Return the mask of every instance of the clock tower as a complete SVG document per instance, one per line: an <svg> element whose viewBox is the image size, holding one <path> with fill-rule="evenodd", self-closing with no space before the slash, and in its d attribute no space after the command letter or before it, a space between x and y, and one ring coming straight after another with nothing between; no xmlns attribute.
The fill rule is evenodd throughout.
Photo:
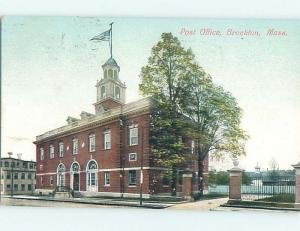
<svg viewBox="0 0 300 231"><path fill-rule="evenodd" d="M119 78L120 67L117 63L114 58L110 57L102 67L103 71L103 78L97 82L96 86L97 90L97 100L94 104L95 108L95 114L98 115L111 109L125 104L125 92L126 88L125 83L121 82Z"/></svg>

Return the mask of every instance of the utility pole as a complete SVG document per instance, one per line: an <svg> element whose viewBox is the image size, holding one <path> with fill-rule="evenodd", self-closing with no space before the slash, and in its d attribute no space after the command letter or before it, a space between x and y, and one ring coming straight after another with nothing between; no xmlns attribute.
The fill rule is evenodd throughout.
<svg viewBox="0 0 300 231"><path fill-rule="evenodd" d="M14 193L14 162L11 162L11 197L13 197Z"/></svg>
<svg viewBox="0 0 300 231"><path fill-rule="evenodd" d="M143 195L143 165L144 149L144 126L142 126L142 135L141 140L142 138L141 145L142 150L141 153L141 161L140 166L141 164L140 179L140 206L142 206L143 200L142 193Z"/></svg>

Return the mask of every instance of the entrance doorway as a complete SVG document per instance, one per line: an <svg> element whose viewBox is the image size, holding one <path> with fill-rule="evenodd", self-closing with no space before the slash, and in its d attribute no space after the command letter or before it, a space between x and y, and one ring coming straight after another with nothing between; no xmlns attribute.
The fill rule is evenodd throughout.
<svg viewBox="0 0 300 231"><path fill-rule="evenodd" d="M73 190L75 191L79 191L79 174L78 173L74 173L73 176Z"/></svg>

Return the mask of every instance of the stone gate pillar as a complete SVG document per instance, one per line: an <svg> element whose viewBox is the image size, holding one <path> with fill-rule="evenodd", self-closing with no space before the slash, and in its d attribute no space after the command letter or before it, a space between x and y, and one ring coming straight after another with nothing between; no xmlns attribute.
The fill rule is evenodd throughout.
<svg viewBox="0 0 300 231"><path fill-rule="evenodd" d="M186 199L190 200L192 197L192 174L184 174L182 175L183 177L183 189L182 187L183 198Z"/></svg>
<svg viewBox="0 0 300 231"><path fill-rule="evenodd" d="M294 167L295 171L295 207L300 207L300 161L299 163L295 165L291 165Z"/></svg>
<svg viewBox="0 0 300 231"><path fill-rule="evenodd" d="M241 194L242 178L242 174L244 170L238 167L238 160L236 159L232 162L234 163L234 167L232 169L228 170L229 174L229 200L241 200Z"/></svg>

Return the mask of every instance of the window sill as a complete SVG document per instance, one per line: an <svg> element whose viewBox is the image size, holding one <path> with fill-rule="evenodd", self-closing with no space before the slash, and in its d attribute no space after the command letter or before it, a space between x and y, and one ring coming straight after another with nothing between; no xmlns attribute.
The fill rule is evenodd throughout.
<svg viewBox="0 0 300 231"><path fill-rule="evenodd" d="M102 149L102 151L107 151L112 149L110 148L106 148L108 149Z"/></svg>
<svg viewBox="0 0 300 231"><path fill-rule="evenodd" d="M128 185L128 187L136 187L136 185Z"/></svg>
<svg viewBox="0 0 300 231"><path fill-rule="evenodd" d="M110 187L110 184L106 184L108 185L104 185L104 187Z"/></svg>
<svg viewBox="0 0 300 231"><path fill-rule="evenodd" d="M131 147L132 146L138 146L138 144L131 144L127 145Z"/></svg>

